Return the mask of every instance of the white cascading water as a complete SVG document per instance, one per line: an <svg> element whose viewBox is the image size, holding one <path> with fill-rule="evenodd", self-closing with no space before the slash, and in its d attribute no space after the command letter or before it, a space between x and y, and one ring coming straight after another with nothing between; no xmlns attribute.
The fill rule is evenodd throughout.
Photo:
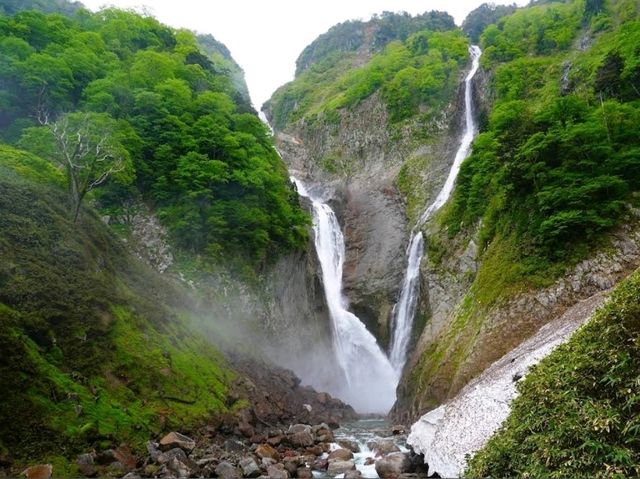
<svg viewBox="0 0 640 479"><path fill-rule="evenodd" d="M472 142L478 131L474 119L471 82L479 67L479 62L482 51L478 46L470 46L470 53L472 60L472 67L465 80L465 131L448 176L443 187L434 201L422 214L412 232L412 237L407 251L408 261L399 301L394 307L392 323L392 338L390 352L391 363L399 375L407 359L407 353L412 331L417 301L419 294L419 270L424 250L423 236L420 229L446 202L450 196L462 163L469 154Z"/></svg>
<svg viewBox="0 0 640 479"><path fill-rule="evenodd" d="M335 214L331 208L319 198L309 193L305 187L299 180L292 178L296 185L300 195L309 198L313 205L313 224L316 251L321 265L324 289L332 323L333 343L338 362L344 374L344 380L337 378L334 390L329 391L354 407L356 411L363 413L388 413L395 400L395 389L398 379L395 371L388 359L380 348L375 338L358 318L347 310L346 303L342 293L342 277L345 248L343 235Z"/></svg>

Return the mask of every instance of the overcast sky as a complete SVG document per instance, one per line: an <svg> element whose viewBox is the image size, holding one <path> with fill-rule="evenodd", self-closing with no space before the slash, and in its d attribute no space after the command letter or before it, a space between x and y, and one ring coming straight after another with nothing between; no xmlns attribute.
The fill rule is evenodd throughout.
<svg viewBox="0 0 640 479"><path fill-rule="evenodd" d="M276 88L292 79L295 69L295 60L304 47L334 24L351 19L368 19L373 13L405 11L414 14L432 10L448 11L459 25L468 12L487 0L273 0L80 0L90 9L95 10L105 5L140 8L144 6L161 21L175 27L185 27L201 33L210 33L229 48L234 58L244 70L254 105L258 109L271 95ZM521 6L529 0L515 0ZM492 3L514 3L497 0Z"/></svg>

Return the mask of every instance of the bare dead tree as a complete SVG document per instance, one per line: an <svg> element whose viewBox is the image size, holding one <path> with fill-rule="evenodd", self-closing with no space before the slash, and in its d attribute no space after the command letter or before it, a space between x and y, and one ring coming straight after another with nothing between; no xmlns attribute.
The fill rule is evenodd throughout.
<svg viewBox="0 0 640 479"><path fill-rule="evenodd" d="M60 164L67 172L69 183L69 189L73 210L73 221L77 221L82 201L89 192L102 184L111 176L126 169L126 151L114 140L111 125L102 118L93 114L82 113L66 115L49 126L55 139L58 151L58 160Z"/></svg>

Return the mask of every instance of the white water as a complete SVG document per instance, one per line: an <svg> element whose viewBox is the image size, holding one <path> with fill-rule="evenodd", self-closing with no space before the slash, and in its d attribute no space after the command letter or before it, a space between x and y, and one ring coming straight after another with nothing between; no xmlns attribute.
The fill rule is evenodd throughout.
<svg viewBox="0 0 640 479"><path fill-rule="evenodd" d="M469 155L471 144L478 130L474 120L471 82L479 67L479 62L482 52L478 46L470 46L470 53L472 60L472 67L465 80L465 131L448 176L443 187L433 203L424 211L412 232L412 237L407 251L408 261L399 301L394 307L392 323L392 337L390 353L391 361L399 376L405 364L412 331L417 301L419 294L419 270L424 251L423 235L420 229L446 202L450 196L463 161Z"/></svg>
<svg viewBox="0 0 640 479"><path fill-rule="evenodd" d="M393 367L377 343L376 339L356 316L347 310L346 302L342 294L342 275L345 250L343 234L335 214L331 208L319 198L310 193L299 180L292 178L298 189L299 194L309 198L313 205L313 224L316 251L321 265L324 289L331 319L333 344L344 378L336 378L334 387L329 392L353 406L356 411L363 413L388 413L395 400L395 389L398 379Z"/></svg>

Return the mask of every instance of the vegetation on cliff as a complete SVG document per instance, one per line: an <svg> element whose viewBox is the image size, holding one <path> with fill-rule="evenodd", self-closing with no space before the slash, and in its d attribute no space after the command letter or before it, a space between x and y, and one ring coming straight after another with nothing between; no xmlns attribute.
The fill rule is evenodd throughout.
<svg viewBox="0 0 640 479"><path fill-rule="evenodd" d="M471 459L466 475L470 477L631 477L640 475L640 272L636 273L618 287L605 307L567 343L561 346L534 368L518 386L520 395L513 401L511 414L501 428L485 447Z"/></svg>
<svg viewBox="0 0 640 479"><path fill-rule="evenodd" d="M450 100L451 94L458 86L458 72L468 62L467 42L448 14L431 12L417 17L388 14L376 17L366 24L351 22L339 25L320 37L305 50L299 59L305 66L294 80L276 91L265 107L270 113L274 127L279 130L303 117L308 122L321 115L326 119L336 119L339 109L349 109L379 90L386 105L392 122L402 121L420 112L430 118ZM375 39L366 44L364 53L357 51L364 41L352 42L346 32L356 29L362 30L371 29Z"/></svg>
<svg viewBox="0 0 640 479"><path fill-rule="evenodd" d="M179 247L215 260L223 255L247 258L260 265L277 251L284 251L306 244L308 217L300 208L284 167L273 147L267 130L248 103L245 86L238 90L238 71L225 49L209 37L198 38L190 31L170 29L150 17L115 9L106 9L94 14L82 9L72 16L26 11L10 16L0 16L0 73L2 77L0 135L4 140L48 157L55 153L46 151L47 134L63 112L97 113L113 125L113 132L131 159L133 167L126 181L108 181L99 201L117 215L118 209L138 195L153 204ZM207 55L201 48L203 44L211 55Z"/></svg>
<svg viewBox="0 0 640 479"><path fill-rule="evenodd" d="M233 376L220 355L206 340L189 330L189 318L195 313L184 306L186 296L129 255L122 244L94 213L85 212L75 224L67 212L64 176L47 161L7 146L0 146L0 347L0 380L2 387L0 406L0 454L19 463L41 459L52 461L60 474L66 459L93 447L104 449L126 443L139 450L148 438L172 427L191 428L211 415L225 411L227 385ZM76 475L72 469L65 474Z"/></svg>

